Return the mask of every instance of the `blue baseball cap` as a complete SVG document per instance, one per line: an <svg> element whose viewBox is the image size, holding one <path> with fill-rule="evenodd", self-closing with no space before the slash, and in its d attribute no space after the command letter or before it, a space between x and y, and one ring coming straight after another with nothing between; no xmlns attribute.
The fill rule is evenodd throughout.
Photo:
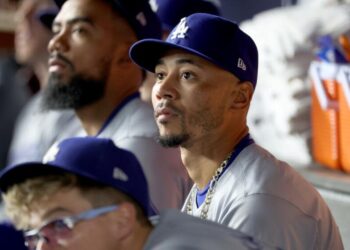
<svg viewBox="0 0 350 250"><path fill-rule="evenodd" d="M52 26L52 24L59 11L57 8L47 8L49 9L45 9L39 10L36 14L36 16L43 25L50 30L51 30Z"/></svg>
<svg viewBox="0 0 350 250"><path fill-rule="evenodd" d="M0 223L0 248L6 250L27 250L29 249L25 246L23 234L22 232L17 230L11 223L7 221L4 221Z"/></svg>
<svg viewBox="0 0 350 250"><path fill-rule="evenodd" d="M15 184L20 183L30 178L51 174L57 174L66 172L90 179L99 183L116 189L124 193L135 200L143 209L147 215L154 215L154 211L151 205L149 195L147 182L139 162L135 156L130 152L116 147L112 140L93 137L77 137L75 138L70 138L52 146L48 151L44 157L43 162L31 162L10 166L0 172L0 188L2 192L6 192L8 188Z"/></svg>
<svg viewBox="0 0 350 250"><path fill-rule="evenodd" d="M130 56L134 62L143 68L149 71L154 72L159 59L170 49L179 49L203 58L224 69L232 73L242 81L250 81L255 87L257 79L258 67L258 50L252 38L241 30L236 23L224 18L215 15L204 13L196 13L182 19L178 25L173 29L165 41L158 39L146 39L136 42L131 48L129 52Z"/></svg>
<svg viewBox="0 0 350 250"><path fill-rule="evenodd" d="M151 38L161 38L162 33L161 29L161 25L160 21L158 17L153 11L150 6L148 0L105 0L112 5L114 9L123 17L127 20L129 24L137 35L138 39ZM57 5L60 9L67 0L54 0Z"/></svg>
<svg viewBox="0 0 350 250"><path fill-rule="evenodd" d="M170 31L175 27L182 18L190 15L196 13L207 13L216 15L220 15L219 4L209 0L150 0L150 4L152 8L156 13L161 20L163 29Z"/></svg>

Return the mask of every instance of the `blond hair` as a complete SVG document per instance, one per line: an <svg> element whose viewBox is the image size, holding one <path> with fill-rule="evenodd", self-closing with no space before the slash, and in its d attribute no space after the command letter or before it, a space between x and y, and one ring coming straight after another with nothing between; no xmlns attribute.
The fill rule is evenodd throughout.
<svg viewBox="0 0 350 250"><path fill-rule="evenodd" d="M37 205L46 201L51 197L58 192L74 188L78 188L83 196L91 203L93 207L99 207L114 204L118 204L122 202L129 202L133 204L137 212L137 219L143 224L149 225L149 222L144 212L138 204L133 199L111 187L100 184L94 181L71 174L66 173L62 174L57 174L41 176L28 179L18 184L13 185L2 195L5 202L5 211L6 213L14 223L18 229L28 229L29 221L31 212L35 210Z"/></svg>

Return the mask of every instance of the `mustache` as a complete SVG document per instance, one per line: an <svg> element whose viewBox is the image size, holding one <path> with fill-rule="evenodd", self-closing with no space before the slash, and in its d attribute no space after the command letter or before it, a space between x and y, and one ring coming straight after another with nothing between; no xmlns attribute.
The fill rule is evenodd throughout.
<svg viewBox="0 0 350 250"><path fill-rule="evenodd" d="M74 69L74 66L72 62L67 58L61 54L57 53L53 54L50 54L49 59L54 59L58 60L57 59L64 62L66 64L73 69Z"/></svg>
<svg viewBox="0 0 350 250"><path fill-rule="evenodd" d="M171 112L177 115L183 114L181 110L177 108L172 104L168 101L163 101L165 102L161 102L157 104L154 108L154 114L156 117L157 113L161 112L161 110L165 108L171 110Z"/></svg>

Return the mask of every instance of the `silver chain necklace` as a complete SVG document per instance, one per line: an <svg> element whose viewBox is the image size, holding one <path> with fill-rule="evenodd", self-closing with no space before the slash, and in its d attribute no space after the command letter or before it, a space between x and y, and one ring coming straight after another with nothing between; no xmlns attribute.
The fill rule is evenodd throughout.
<svg viewBox="0 0 350 250"><path fill-rule="evenodd" d="M207 219L208 215L209 207L211 203L215 190L216 185L219 179L221 174L227 165L228 162L232 154L232 151L227 158L222 162L215 172L215 173L212 178L209 185L209 188L206 195L205 200L200 213L200 218L203 219ZM194 196L195 197L196 196L196 192L199 188L195 185L191 190L190 193L189 198L186 205L186 213L192 215L193 215L193 210L192 212Z"/></svg>

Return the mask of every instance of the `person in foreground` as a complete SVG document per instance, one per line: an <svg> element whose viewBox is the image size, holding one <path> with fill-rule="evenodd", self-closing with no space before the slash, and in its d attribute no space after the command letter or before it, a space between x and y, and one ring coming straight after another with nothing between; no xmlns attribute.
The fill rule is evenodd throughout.
<svg viewBox="0 0 350 250"><path fill-rule="evenodd" d="M34 78L38 78L39 91L35 92L32 88L34 94L22 109L13 128L13 135L7 157L7 164L15 164L28 161L35 161L40 160L55 141L73 136L81 130L81 126L79 122L76 118L74 112L66 110L62 111L44 111L41 104L47 84L48 74L48 66L47 62L49 55L47 48L48 43L52 36L51 26L40 21L40 17L45 15L48 20L58 11L53 0L23 0L19 1L13 1L17 6L15 18L16 22L15 35L15 57L17 62L23 65L20 70L17 71L16 76L17 81L24 86L30 87ZM15 97L12 102L21 101ZM1 136L1 142L7 138ZM8 103L2 107L12 106ZM12 85L17 82L11 82Z"/></svg>
<svg viewBox="0 0 350 250"><path fill-rule="evenodd" d="M180 147L182 160L191 178L195 183L183 207L184 212L234 228L283 249L343 249L340 233L328 207L317 191L292 168L256 144L250 136L246 118L257 80L258 64L258 52L253 40L233 22L214 15L198 13L183 19L172 31L166 41L151 39L142 40L134 44L130 51L131 58L144 69L155 72L157 80L153 88L152 97L155 118L159 129L159 142L166 147Z"/></svg>
<svg viewBox="0 0 350 250"><path fill-rule="evenodd" d="M48 152L43 162L25 163L8 167L0 173L0 186L8 214L18 228L24 230L25 241L30 250L44 249L121 250L151 249L155 250L190 249L198 250L221 249L269 249L262 247L248 236L218 224L201 220L174 210L169 210L161 214L157 225L153 226L147 216L153 214L150 204L147 183L139 162L131 152L116 147L112 140L93 137L80 137L67 139L53 146Z"/></svg>

